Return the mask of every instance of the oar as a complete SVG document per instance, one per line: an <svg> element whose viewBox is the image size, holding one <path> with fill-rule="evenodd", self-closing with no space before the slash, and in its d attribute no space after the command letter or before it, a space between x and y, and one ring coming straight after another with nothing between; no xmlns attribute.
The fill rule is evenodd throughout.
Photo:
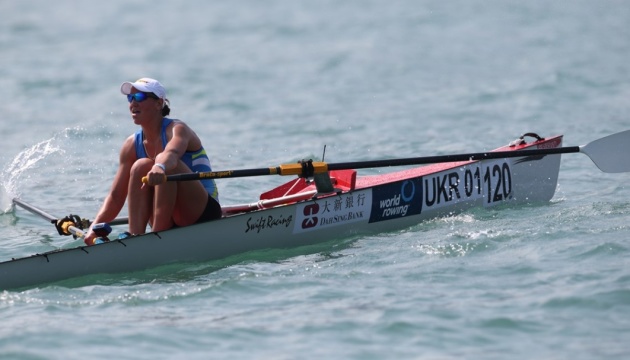
<svg viewBox="0 0 630 360"><path fill-rule="evenodd" d="M330 170L359 169L382 167L416 165L438 163L479 160L509 158L537 155L547 155L573 153L582 153L588 156L602 172L613 173L630 172L630 130L625 130L593 141L585 145L544 149L532 149L509 151L486 152L420 157L379 160L335 163L311 162L292 164L286 164L273 167L235 170L167 175L167 181L179 181L257 176L272 175L296 175L304 177L317 173L323 173Z"/></svg>
<svg viewBox="0 0 630 360"><path fill-rule="evenodd" d="M25 209L34 214L38 215L56 226L58 231L62 235L73 235L77 237L83 238L85 235L84 230L78 227L75 221L69 217L64 219L58 219L44 211L33 206L17 198L13 198L13 203Z"/></svg>
<svg viewBox="0 0 630 360"><path fill-rule="evenodd" d="M51 223L55 225L60 235L72 235L76 237L83 238L86 234L82 227L86 227L90 225L87 220L83 225L83 220L75 215L70 215L67 217L60 219L18 198L13 198L13 203L34 214L38 215ZM128 218L117 218L107 225L119 225L128 223Z"/></svg>

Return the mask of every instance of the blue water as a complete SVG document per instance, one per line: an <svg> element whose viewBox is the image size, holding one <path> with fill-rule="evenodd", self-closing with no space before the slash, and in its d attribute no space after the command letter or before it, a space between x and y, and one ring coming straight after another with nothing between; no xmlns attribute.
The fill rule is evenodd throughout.
<svg viewBox="0 0 630 360"><path fill-rule="evenodd" d="M531 1L299 1L182 2L148 1L58 2L37 0L0 2L0 97L2 105L0 168L0 261L78 244L70 237L60 237L46 220L10 205L16 196L58 217L72 213L93 218L109 188L123 139L135 130L119 83L145 76L157 77L168 89L174 116L188 122L202 138L217 170L273 166L306 158L319 158L326 145L326 161L337 162L484 151L503 145L530 130L545 136L565 134L565 145L580 145L630 127L630 3L621 0ZM0 359L146 358L367 359L549 359L618 359L630 356L630 174L602 174L584 154L563 155L557 193L548 205L472 211L459 216L432 220L398 232L330 242L317 247L273 252L191 266L176 266L85 283L50 286L0 293ZM288 180L279 177L224 179L219 183L223 204L251 202L262 192ZM381 173L389 169L369 169L360 174Z"/></svg>

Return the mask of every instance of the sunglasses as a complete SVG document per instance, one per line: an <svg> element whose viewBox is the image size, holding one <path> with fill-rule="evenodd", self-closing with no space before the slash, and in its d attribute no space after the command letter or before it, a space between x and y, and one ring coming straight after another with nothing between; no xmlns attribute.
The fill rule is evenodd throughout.
<svg viewBox="0 0 630 360"><path fill-rule="evenodd" d="M129 103L130 103L134 100L137 102L142 102L144 101L148 98L159 99L159 97L152 93L139 92L137 93L131 94L127 94L127 98Z"/></svg>

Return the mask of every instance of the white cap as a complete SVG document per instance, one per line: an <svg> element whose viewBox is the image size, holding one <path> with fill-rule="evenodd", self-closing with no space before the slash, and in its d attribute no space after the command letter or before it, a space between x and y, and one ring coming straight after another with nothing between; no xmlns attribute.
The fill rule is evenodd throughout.
<svg viewBox="0 0 630 360"><path fill-rule="evenodd" d="M134 82L124 82L121 86L121 94L127 95L131 93L132 87L140 91L145 92L152 93L164 100L166 100L166 91L160 82L154 79L145 77L137 80Z"/></svg>

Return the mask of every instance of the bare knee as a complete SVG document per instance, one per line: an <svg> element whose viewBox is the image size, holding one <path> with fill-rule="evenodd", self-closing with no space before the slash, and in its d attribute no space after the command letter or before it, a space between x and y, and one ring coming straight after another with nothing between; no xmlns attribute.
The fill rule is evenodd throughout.
<svg viewBox="0 0 630 360"><path fill-rule="evenodd" d="M131 179L140 179L146 175L150 170L154 163L153 161L147 158L142 158L135 161L131 168L130 173Z"/></svg>

